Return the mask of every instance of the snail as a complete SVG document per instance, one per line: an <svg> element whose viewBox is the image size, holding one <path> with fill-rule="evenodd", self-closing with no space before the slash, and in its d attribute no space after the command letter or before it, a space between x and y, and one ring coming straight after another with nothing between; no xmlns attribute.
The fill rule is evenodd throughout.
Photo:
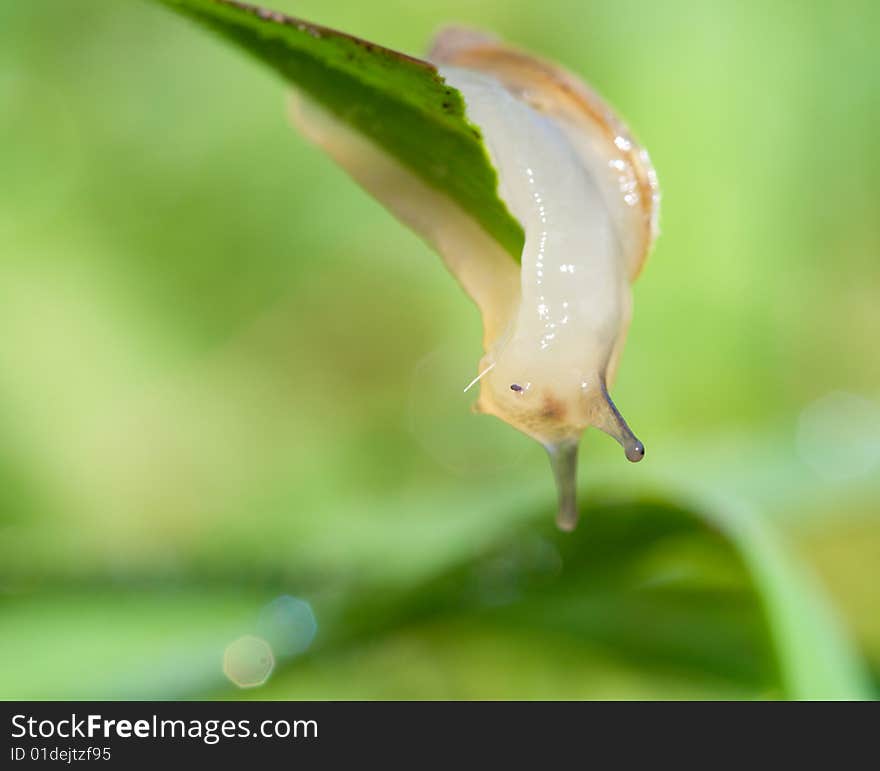
<svg viewBox="0 0 880 771"><path fill-rule="evenodd" d="M379 148L306 98L293 94L293 120L309 139L323 148L358 182L433 246L482 312L484 353L470 387L480 384L476 411L496 416L541 443L549 454L558 491L557 526L568 531L577 525L576 480L577 452L582 432L592 425L619 441L629 461L639 461L646 453L607 393L618 366L631 315L631 284L639 273L657 235L659 193L656 176L647 154L611 110L592 90L564 70L479 33L452 27L438 34L429 56L447 82L463 94L469 119L479 127L499 178L499 195L525 229L525 243L519 265L449 198L426 184Z"/></svg>

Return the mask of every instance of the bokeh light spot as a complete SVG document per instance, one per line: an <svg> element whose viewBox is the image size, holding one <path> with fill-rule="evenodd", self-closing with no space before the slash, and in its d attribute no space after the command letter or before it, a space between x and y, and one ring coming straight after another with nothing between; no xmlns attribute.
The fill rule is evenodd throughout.
<svg viewBox="0 0 880 771"><path fill-rule="evenodd" d="M301 654L309 648L317 632L318 626L316 617L309 603L301 599L288 595L282 595L266 605L261 612L258 621L258 632L268 641L279 658L286 658Z"/></svg>
<svg viewBox="0 0 880 771"><path fill-rule="evenodd" d="M835 481L854 479L867 474L880 467L880 403L849 392L833 392L818 399L804 409L799 416L796 441L799 458L825 479Z"/></svg>
<svg viewBox="0 0 880 771"><path fill-rule="evenodd" d="M474 576L477 595L482 603L489 606L501 606L513 603L520 599L523 590L547 585L559 577L563 568L562 558L556 546L548 540L538 537L528 537L516 540L503 550L492 555L477 565Z"/></svg>
<svg viewBox="0 0 880 771"><path fill-rule="evenodd" d="M232 642L226 647L224 655L223 670L227 678L240 688L252 688L262 685L267 681L275 666L275 660L271 646L265 639L252 635L245 635Z"/></svg>
<svg viewBox="0 0 880 771"><path fill-rule="evenodd" d="M424 452L443 468L465 477L483 477L487 474L507 474L520 465L530 448L529 441L499 421L483 421L479 431L474 430L473 405L479 392L479 383L474 384L466 393L463 388L475 377L480 349L475 350L458 342L444 344L426 355L414 366L407 409L410 433Z"/></svg>

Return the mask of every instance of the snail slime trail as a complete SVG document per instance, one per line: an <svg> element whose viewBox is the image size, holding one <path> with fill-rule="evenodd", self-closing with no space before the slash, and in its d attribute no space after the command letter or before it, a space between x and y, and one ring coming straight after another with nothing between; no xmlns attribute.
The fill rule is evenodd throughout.
<svg viewBox="0 0 880 771"><path fill-rule="evenodd" d="M614 114L587 86L555 66L468 30L450 29L439 34L430 56L446 80L464 95L468 118L480 129L499 178L499 194L525 230L525 243L519 265L482 231L468 214L344 124L303 99L297 101L294 119L298 126L405 223L427 238L482 313L484 353L470 387L480 384L476 410L497 417L540 442L548 452L558 491L558 526L568 531L577 523L576 478L578 445L583 431L593 425L619 441L629 461L640 461L645 452L609 396L631 316L631 282L636 278L655 237L659 199L656 177L648 158Z"/></svg>

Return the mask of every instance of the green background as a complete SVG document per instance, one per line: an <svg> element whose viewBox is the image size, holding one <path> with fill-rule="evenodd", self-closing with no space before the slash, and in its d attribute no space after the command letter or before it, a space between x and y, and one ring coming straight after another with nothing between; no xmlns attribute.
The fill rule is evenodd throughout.
<svg viewBox="0 0 880 771"><path fill-rule="evenodd" d="M696 527L686 511L759 521L801 562L816 602L827 603L868 670L869 692L880 682L880 194L880 56L872 38L880 13L871 2L448 2L273 0L273 7L417 55L448 21L482 26L581 73L622 112L653 156L663 191L662 236L635 288L635 316L613 397L649 451L644 463L632 467L604 435L585 437L580 470L586 522L574 537L552 531L552 481L542 449L495 419L470 415L471 394L461 394L481 355L479 315L431 252L293 131L285 119L284 85L253 61L158 6L114 0L8 0L0 6L0 696L26 698L224 696L255 698L750 698L787 695L767 646L762 607L736 558L710 527ZM223 651L233 639L259 631L260 610L282 594L311 602L319 629L308 652L279 660L265 686L240 691L223 676Z"/></svg>

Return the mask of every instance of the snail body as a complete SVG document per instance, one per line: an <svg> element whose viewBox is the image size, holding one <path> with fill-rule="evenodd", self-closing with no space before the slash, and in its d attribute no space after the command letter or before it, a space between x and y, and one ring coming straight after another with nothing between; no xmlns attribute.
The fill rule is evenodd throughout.
<svg viewBox="0 0 880 771"><path fill-rule="evenodd" d="M577 450L582 431L593 425L618 440L630 461L640 461L645 452L609 396L631 316L631 283L639 272L656 234L659 197L656 178L647 156L612 112L594 93L563 70L477 34L452 28L440 34L430 55L446 80L464 95L469 118L480 128L499 177L499 195L525 229L525 242L519 266L449 199L428 187L376 147L309 103L298 101L295 122L377 198L433 245L483 313L484 355L479 364L477 410L498 417L543 444L550 456L559 493L558 526L571 530L578 520L575 495Z"/></svg>

